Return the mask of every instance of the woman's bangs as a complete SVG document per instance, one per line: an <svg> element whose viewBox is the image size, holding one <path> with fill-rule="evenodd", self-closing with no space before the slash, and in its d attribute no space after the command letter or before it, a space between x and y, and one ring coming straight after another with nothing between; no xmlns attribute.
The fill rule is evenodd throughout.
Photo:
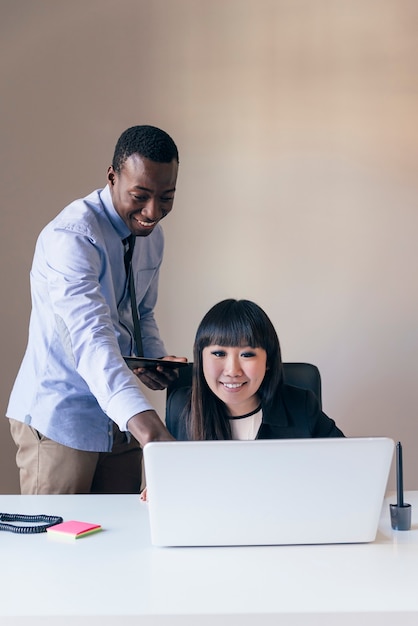
<svg viewBox="0 0 418 626"><path fill-rule="evenodd" d="M258 347L262 347L262 337L258 337L259 333L253 327L249 320L245 319L236 320L226 319L219 322L207 331L204 343L207 347L208 345L231 346L250 346L254 348Z"/></svg>

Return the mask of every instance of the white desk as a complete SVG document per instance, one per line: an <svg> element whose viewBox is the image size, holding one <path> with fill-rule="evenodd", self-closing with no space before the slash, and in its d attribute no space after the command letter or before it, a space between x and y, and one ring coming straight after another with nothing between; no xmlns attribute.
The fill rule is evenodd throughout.
<svg viewBox="0 0 418 626"><path fill-rule="evenodd" d="M0 496L0 512L60 515L66 520L75 519L103 524L104 531L72 542L58 542L43 534L25 536L0 531L0 625L99 625L139 624L143 626L232 626L304 626L393 625L401 615L402 626L418 625L418 492L407 492L404 500L412 504L412 531L396 532L390 528L388 505L395 497L391 497L384 503L377 541L371 544L348 545L211 548L154 548L150 545L147 506L136 496Z"/></svg>

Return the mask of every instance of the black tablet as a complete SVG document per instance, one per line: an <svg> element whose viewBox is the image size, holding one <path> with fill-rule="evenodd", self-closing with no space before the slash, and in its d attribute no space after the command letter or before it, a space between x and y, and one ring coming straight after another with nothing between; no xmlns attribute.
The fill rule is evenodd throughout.
<svg viewBox="0 0 418 626"><path fill-rule="evenodd" d="M186 366L190 364L186 362L181 362L159 359L154 358L138 357L123 357L128 366L132 370L138 368L149 368L154 369L159 365L165 368L174 369Z"/></svg>

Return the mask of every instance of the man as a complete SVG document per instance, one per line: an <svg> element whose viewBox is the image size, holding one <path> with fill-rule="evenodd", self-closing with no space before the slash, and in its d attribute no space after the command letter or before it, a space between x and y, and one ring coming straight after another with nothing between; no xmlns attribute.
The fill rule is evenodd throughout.
<svg viewBox="0 0 418 626"><path fill-rule="evenodd" d="M153 314L157 298L159 271L163 256L163 233L159 222L172 211L178 170L178 150L168 133L151 126L135 126L123 132L116 145L112 164L108 169L106 187L70 204L42 230L37 242L31 273L32 308L27 349L11 394L7 414L10 419L12 436L17 446L17 459L22 493L120 493L139 492L141 479L141 447L150 441L173 439L142 392L137 377L151 389L164 389L177 373L161 366L154 370L137 369L132 373L122 357L138 353L134 338L134 324L130 297L129 270L124 261L127 237L132 234L135 245L131 262L144 356L164 359L166 352ZM185 358L165 357L180 361Z"/></svg>

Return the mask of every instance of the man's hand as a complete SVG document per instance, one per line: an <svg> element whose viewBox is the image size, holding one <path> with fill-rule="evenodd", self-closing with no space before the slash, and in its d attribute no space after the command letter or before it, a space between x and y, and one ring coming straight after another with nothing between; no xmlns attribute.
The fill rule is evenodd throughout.
<svg viewBox="0 0 418 626"><path fill-rule="evenodd" d="M164 356L161 360L162 364L157 366L157 368L138 368L133 370L144 385L153 390L163 390L173 381L178 377L178 369L164 368L163 361L166 360L181 362L187 362L187 357Z"/></svg>
<svg viewBox="0 0 418 626"><path fill-rule="evenodd" d="M154 410L149 410L137 414L128 420L127 426L129 431L143 448L148 443L152 441L175 441L174 437L169 432L157 414Z"/></svg>

